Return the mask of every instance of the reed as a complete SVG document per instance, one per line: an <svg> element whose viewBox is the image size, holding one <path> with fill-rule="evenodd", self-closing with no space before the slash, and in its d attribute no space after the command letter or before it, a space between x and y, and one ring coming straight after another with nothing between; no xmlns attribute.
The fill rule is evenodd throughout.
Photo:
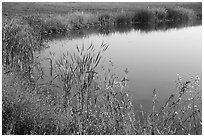
<svg viewBox="0 0 204 137"><path fill-rule="evenodd" d="M8 71L9 69L16 70L21 70L26 71L28 70L31 63L33 62L34 58L34 51L38 49L41 45L41 42L39 36L34 32L32 28L20 19L16 18L12 18L14 19L5 19L3 22L2 27L3 31L2 38L2 60L3 68L7 69Z"/></svg>
<svg viewBox="0 0 204 137"><path fill-rule="evenodd" d="M121 24L125 25L132 24L132 20L134 13L133 15L134 12L120 11L114 14L114 16L115 20L114 18L115 22L115 24L118 25L118 24L121 25Z"/></svg>
<svg viewBox="0 0 204 137"><path fill-rule="evenodd" d="M104 53L109 46L103 42L97 51L92 43L87 49L83 44L81 47L77 46L77 52L64 54L59 60L55 62L50 59L51 70L50 72L51 80L45 81L44 77L46 77L44 71L34 57L34 52L43 47L42 43L46 35L69 33L73 30L77 30L85 28L94 27L103 29L124 24L134 27L139 24L140 29L151 26L150 25L144 26L144 24L155 24L165 22L186 22L194 20L196 16L193 10L177 7L175 8L160 8L154 9L150 8L135 11L103 12L105 13L98 12L94 13L88 12L77 12L65 14L46 14L23 16L25 17L16 16L13 18L3 17L2 26L2 63L3 67L2 110L2 128L3 134L98 134L196 134L201 134L201 99L199 96L199 76L194 80L182 82L180 76L177 82L175 92L171 94L165 103L159 110L154 110L157 103L157 91L153 90L152 110L149 112L145 112L141 109L135 112L132 105L132 101L126 88L128 80L128 71L125 69L123 78L118 78L114 71L113 64L110 62L109 68L101 67ZM54 79L60 81L60 83L54 83ZM39 83L40 79L44 83Z"/></svg>
<svg viewBox="0 0 204 137"><path fill-rule="evenodd" d="M22 17L20 16L15 16L13 17L18 18L19 22L24 22L24 25L28 25L37 34L36 37L40 40L48 35L52 35L69 33L73 30L78 30L86 28L86 29L93 28L97 29L110 27L111 26L117 26L122 24L129 25L133 27L137 24L154 24L170 22L175 23L175 22L180 23L188 23L189 21L193 21L200 18L197 12L191 9L177 6L178 7L169 7L145 8L134 10L123 10L100 12L78 11L59 14L36 14L26 15ZM8 21L6 16L2 19ZM12 21L12 19L9 20Z"/></svg>
<svg viewBox="0 0 204 137"><path fill-rule="evenodd" d="M76 47L76 52L68 52L55 62L51 61L52 69L56 69L55 73L51 73L52 78L43 84L38 82L38 75L33 75L35 81L31 82L20 75L16 75L12 73L3 74L2 102L3 134L71 134L90 135L109 134L113 135L122 134L135 134L152 135L159 134L163 135L172 134L201 134L202 123L201 104L202 99L200 95L199 82L199 77L183 82L179 74L174 92L168 98L161 108L155 109L158 103L157 95L158 93L156 89L153 90L152 101L152 109L147 112L143 111L141 105L140 109L135 111L132 105L132 99L127 90L128 76L128 70L124 69L124 76L121 78L118 77L114 69L114 65L110 60L108 64L102 64L104 53L108 49L108 44L102 43L97 51L92 43L87 49L84 45ZM60 81L54 84L53 79Z"/></svg>

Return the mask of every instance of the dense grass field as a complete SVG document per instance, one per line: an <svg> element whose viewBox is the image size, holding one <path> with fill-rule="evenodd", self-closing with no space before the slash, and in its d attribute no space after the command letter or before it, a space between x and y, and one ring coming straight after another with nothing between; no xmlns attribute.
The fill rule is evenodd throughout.
<svg viewBox="0 0 204 137"><path fill-rule="evenodd" d="M123 9L126 10L134 10L132 11L149 7L153 8L168 7L172 7L179 6L195 10L200 14L202 14L202 5L203 4L194 2L196 3L181 2L183 3L175 2L168 2L162 3L158 2L150 3L145 3L139 2L135 3L131 2L111 2L107 3L103 2L77 2L63 3L51 2L45 3L47 2L33 3L29 2L27 3L2 3L2 9L4 14L29 14L38 13L40 14L45 13L60 14L65 13L72 11L97 11L112 10L110 11Z"/></svg>
<svg viewBox="0 0 204 137"><path fill-rule="evenodd" d="M19 24L23 24L31 26L36 33L41 36L57 34L69 33L74 30L77 30L93 28L96 29L111 28L115 27L120 28L125 26L131 28L137 27L140 29L142 25L142 27L147 26L146 28L153 28L167 25L171 27L179 26L179 24L188 24L196 20L201 20L202 16L202 8L201 3L108 3L110 4L104 3L3 3L2 7L3 11L3 24L7 24L7 22L11 22L17 19Z"/></svg>
<svg viewBox="0 0 204 137"><path fill-rule="evenodd" d="M179 24L188 24L196 20L201 20L202 16L202 3L2 3L2 66L3 70L2 75L2 134L61 134L81 134L79 135L93 134L97 135L102 134L123 134L152 134L202 134L202 113L201 106L202 101L199 83L200 78L198 76L188 81L183 81L179 74L178 77L175 92L170 95L168 100L162 106L159 110L154 109L157 103L157 90L152 90L152 109L148 112L144 112L141 108L136 110L132 104L132 100L127 89L128 69L124 70L124 77L119 78L117 77L112 63L106 66L101 67L104 53L108 48L108 44L102 43L97 50L93 43L86 49L84 45L77 46L76 53L70 53L69 51L58 60L47 58L50 63L49 80L41 66L41 62L36 59L35 52L45 48L44 44L47 35L52 35L59 34L68 35L75 31L85 29L96 29L100 28L125 26L131 27L165 24L169 24L176 27ZM55 68L56 72L52 73Z"/></svg>

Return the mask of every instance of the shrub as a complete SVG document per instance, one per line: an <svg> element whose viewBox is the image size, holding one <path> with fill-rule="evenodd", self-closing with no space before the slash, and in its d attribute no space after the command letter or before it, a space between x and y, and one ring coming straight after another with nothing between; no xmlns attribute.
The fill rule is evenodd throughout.
<svg viewBox="0 0 204 137"><path fill-rule="evenodd" d="M150 10L154 13L156 20L155 18L155 22L162 22L166 20L167 16L167 10L164 8L154 8Z"/></svg>
<svg viewBox="0 0 204 137"><path fill-rule="evenodd" d="M28 24L28 26L29 24L31 28L32 27L35 32L40 35L43 33L43 27L45 26L44 23L43 18L39 15L29 15L31 16L27 16L23 17L23 21L24 19Z"/></svg>
<svg viewBox="0 0 204 137"><path fill-rule="evenodd" d="M59 20L53 17L49 18L47 18L44 20L45 24L44 22L43 32L44 32L48 34L54 34L66 32L67 29L65 24L64 24Z"/></svg>
<svg viewBox="0 0 204 137"><path fill-rule="evenodd" d="M85 26L85 27L89 27L89 25L93 25L98 23L98 21L96 15L93 14L88 12L74 12L76 13L72 13L76 16L77 16L79 23L77 24L81 24Z"/></svg>
<svg viewBox="0 0 204 137"><path fill-rule="evenodd" d="M177 8L167 8L167 18L170 20L172 20L176 22L184 22L193 21L191 20L195 19L195 14L193 10L180 7L175 7Z"/></svg>
<svg viewBox="0 0 204 137"><path fill-rule="evenodd" d="M155 22L155 16L153 12L149 9L142 9L140 10L135 12L132 20L134 24L135 23L140 23L144 24L153 23Z"/></svg>
<svg viewBox="0 0 204 137"><path fill-rule="evenodd" d="M132 19L133 13L129 12L118 12L120 13L116 13L114 14L115 22L116 26L118 24L131 24L132 23Z"/></svg>
<svg viewBox="0 0 204 137"><path fill-rule="evenodd" d="M114 21L114 18L112 14L107 13L103 12L105 13L99 13L99 15L97 16L99 24L101 25L99 26L113 25Z"/></svg>

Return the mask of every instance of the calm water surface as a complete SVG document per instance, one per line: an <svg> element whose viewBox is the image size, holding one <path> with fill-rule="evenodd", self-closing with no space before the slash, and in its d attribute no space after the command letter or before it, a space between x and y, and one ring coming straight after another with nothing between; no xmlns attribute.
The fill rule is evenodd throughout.
<svg viewBox="0 0 204 137"><path fill-rule="evenodd" d="M118 70L118 72L128 68L129 74L128 76L129 80L128 85L133 98L138 102L143 103L144 105L151 101L152 92L154 88L158 91L158 96L159 100L167 98L170 93L173 92L175 86L175 82L178 73L185 80L189 79L192 76L202 76L202 31L201 26L197 26L193 27L189 27L180 29L173 29L165 31L154 31L146 33L134 30L127 33L112 33L108 35L96 34L92 34L88 36L80 38L72 39L56 39L47 43L51 47L42 51L41 52L41 57L47 57L50 52L55 52L56 58L62 57L62 54L69 50L76 50L76 44L80 45L84 44L86 47L90 46L91 42L97 47L104 41L106 43L110 45L105 55L107 59L111 59L115 66Z"/></svg>

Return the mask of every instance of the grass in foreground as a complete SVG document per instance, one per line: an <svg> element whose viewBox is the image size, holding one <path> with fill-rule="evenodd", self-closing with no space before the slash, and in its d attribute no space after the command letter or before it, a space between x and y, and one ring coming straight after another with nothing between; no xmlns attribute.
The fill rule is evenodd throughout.
<svg viewBox="0 0 204 137"><path fill-rule="evenodd" d="M108 68L102 67L103 71L99 71L101 62L103 58L103 54L108 47L107 44L102 43L99 50L97 52L92 43L86 50L84 46L77 48L77 53L68 53L56 62L55 67L58 69L56 75L52 75L53 78L43 84L37 82L40 76L32 74L32 81L23 75L16 75L14 72L3 74L2 109L2 128L3 134L81 134L93 134L97 135L102 134L109 135L126 134L177 134L202 134L201 98L199 88L199 77L183 82L179 75L178 77L175 92L171 94L169 98L158 111L154 110L157 103L157 91L153 89L152 104L152 110L147 113L141 110L134 110L130 97L126 88L127 84L128 70L124 70L124 78L118 78L114 71L112 62ZM40 78L43 80L43 73Z"/></svg>
<svg viewBox="0 0 204 137"><path fill-rule="evenodd" d="M180 7L163 8L156 8L144 9L135 11L103 12L94 13L90 12L76 12L65 14L46 14L9 17L4 15L2 21L2 61L3 67L2 86L2 128L3 134L201 134L201 100L198 87L199 81L198 77L193 81L182 82L180 78L178 79L177 88L159 111L155 111L156 99L156 90L153 91L152 110L146 114L142 111L134 111L128 91L126 89L128 71L126 70L122 79L118 78L112 69L108 68L98 72L99 65L108 46L102 43L100 50L96 53L93 44L87 49L77 47L77 53L64 55L60 60L56 62L58 70L55 76L50 73L53 78L49 81L42 83L38 83L39 80L44 81L45 77L44 72L39 63L34 58L34 51L42 49L43 37L48 34L63 33L68 33L74 30L85 28L94 27L104 28L108 26L120 26L123 24L133 26L137 26L136 24L155 24L163 22L177 22L179 23L192 21L199 16L194 10ZM60 81L61 85L55 82L56 80Z"/></svg>

